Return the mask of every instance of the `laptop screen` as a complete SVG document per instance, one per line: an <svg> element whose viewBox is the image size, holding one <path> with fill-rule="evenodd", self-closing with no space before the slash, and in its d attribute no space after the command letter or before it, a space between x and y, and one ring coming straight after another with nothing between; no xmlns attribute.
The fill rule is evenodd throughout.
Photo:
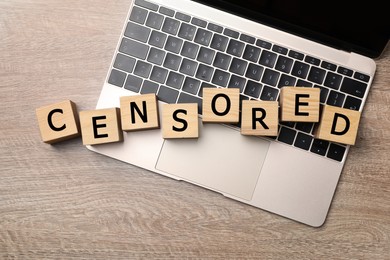
<svg viewBox="0 0 390 260"><path fill-rule="evenodd" d="M349 1L323 1L301 0L195 0L198 2L218 8L250 19L327 45L350 52L354 52L374 58L378 57L383 51L389 39L390 29L390 20L387 13L388 9L385 6L386 1L368 1L360 2L348 0Z"/></svg>

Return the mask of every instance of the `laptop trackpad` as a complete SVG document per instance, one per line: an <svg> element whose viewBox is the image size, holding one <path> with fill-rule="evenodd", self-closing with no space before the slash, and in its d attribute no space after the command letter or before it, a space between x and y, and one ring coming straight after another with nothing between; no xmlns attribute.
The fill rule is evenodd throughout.
<svg viewBox="0 0 390 260"><path fill-rule="evenodd" d="M182 179L219 192L228 195L232 195L242 199L249 200L251 199L264 161L270 144L270 142L260 138L241 135L239 131L223 125L217 124L205 124L200 127L200 135L198 139L166 139L156 166L157 169Z"/></svg>

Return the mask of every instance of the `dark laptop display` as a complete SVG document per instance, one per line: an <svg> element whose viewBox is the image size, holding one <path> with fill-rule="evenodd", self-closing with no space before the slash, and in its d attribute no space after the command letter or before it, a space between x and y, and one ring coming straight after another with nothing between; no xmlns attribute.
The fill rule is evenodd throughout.
<svg viewBox="0 0 390 260"><path fill-rule="evenodd" d="M388 42L390 29L390 18L388 20L387 9L381 4L370 1L361 3L354 1L323 1L297 0L286 1L276 0L195 0L198 2L216 7L223 10L240 15L259 22L330 46L350 52L354 52L374 58L379 56Z"/></svg>

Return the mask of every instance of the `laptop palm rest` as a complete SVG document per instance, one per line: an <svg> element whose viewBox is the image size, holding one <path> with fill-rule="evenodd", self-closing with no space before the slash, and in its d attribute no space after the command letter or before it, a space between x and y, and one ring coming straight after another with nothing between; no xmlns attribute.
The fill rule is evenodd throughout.
<svg viewBox="0 0 390 260"><path fill-rule="evenodd" d="M164 143L158 160L156 166L157 169L189 182L208 188L227 195L232 195L245 200L251 200L253 193L270 145L269 141L260 138L241 135L239 131L228 126L217 124L205 124L200 127L200 137L197 139L167 139Z"/></svg>

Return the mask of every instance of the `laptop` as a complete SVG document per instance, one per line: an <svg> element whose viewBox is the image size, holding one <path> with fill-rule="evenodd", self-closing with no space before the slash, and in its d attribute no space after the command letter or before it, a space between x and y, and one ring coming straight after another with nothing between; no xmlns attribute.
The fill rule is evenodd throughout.
<svg viewBox="0 0 390 260"><path fill-rule="evenodd" d="M199 110L199 139L163 139L160 129L124 133L124 142L87 146L90 150L177 180L186 181L235 200L313 227L319 227L325 222L350 146L316 139L313 134L315 123L280 122L277 137L242 136L238 125L205 123L201 121L202 91L205 87L230 88L240 88L240 100L278 100L282 86L298 86L321 89L321 103L355 110L362 111L376 72L375 60L383 51L389 39L389 23L385 14L381 15L385 2L367 2L360 4L350 1L335 4L327 2L262 0L251 1L233 0L135 0L130 3L129 10L95 109L120 107L119 97L152 93L157 95L159 105L166 103L197 103Z"/></svg>

